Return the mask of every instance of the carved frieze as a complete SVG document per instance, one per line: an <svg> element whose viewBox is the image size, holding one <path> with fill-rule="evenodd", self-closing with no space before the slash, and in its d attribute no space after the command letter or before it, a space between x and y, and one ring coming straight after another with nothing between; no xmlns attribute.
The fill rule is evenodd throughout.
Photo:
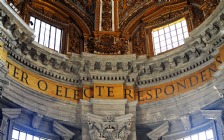
<svg viewBox="0 0 224 140"><path fill-rule="evenodd" d="M118 140L116 139L123 140L127 140L128 137L131 132L130 130L131 126L131 120L132 116L133 115L129 114L122 116L116 117L112 116L108 116L104 117L98 116L88 113L87 115L89 128L89 132L91 139L92 140L100 140L98 139L107 140Z"/></svg>
<svg viewBox="0 0 224 140"><path fill-rule="evenodd" d="M123 38L118 38L114 36L109 34L105 34L94 40L95 39L91 38L88 41L87 46L87 50L90 52L100 53L107 54L123 54L127 53L128 49L128 41Z"/></svg>

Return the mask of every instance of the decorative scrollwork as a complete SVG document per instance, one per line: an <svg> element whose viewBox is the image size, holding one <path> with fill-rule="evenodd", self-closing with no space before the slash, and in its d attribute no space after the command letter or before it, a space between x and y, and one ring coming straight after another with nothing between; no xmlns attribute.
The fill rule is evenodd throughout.
<svg viewBox="0 0 224 140"><path fill-rule="evenodd" d="M202 8L203 9L205 18L207 18L213 11L219 3L219 1L217 0L205 0L203 5Z"/></svg>
<svg viewBox="0 0 224 140"><path fill-rule="evenodd" d="M133 53L135 53L139 55L145 54L146 52L145 39L146 39L145 35L144 26L142 26L135 34L133 37Z"/></svg>
<svg viewBox="0 0 224 140"><path fill-rule="evenodd" d="M69 50L70 52L79 53L82 51L80 45L81 47L81 45L80 41L81 37L78 32L77 29L76 29L74 24L71 24L70 27L69 37L70 39L69 46Z"/></svg>
<svg viewBox="0 0 224 140"><path fill-rule="evenodd" d="M103 9L102 18L103 16L102 26L105 31L109 31L111 29L112 23L112 17L111 8L112 10L111 2L109 1L104 1L103 4Z"/></svg>
<svg viewBox="0 0 224 140"><path fill-rule="evenodd" d="M110 54L126 54L128 51L128 41L123 38L117 38L112 35L106 34L97 39L89 38L89 40L87 42L87 51L93 53L93 52L97 53Z"/></svg>
<svg viewBox="0 0 224 140"><path fill-rule="evenodd" d="M119 120L116 119L116 117L112 116L106 116L105 118L101 117L100 116L101 120L103 121L99 121L97 118L95 121L94 117L98 118L100 117L95 115L91 114L88 114L89 122L88 120L89 127L89 131L91 139L92 140L100 140L98 139L105 140L113 140L117 139L122 140L127 140L128 136L131 132L130 130L131 126L131 119L132 115L130 114L122 116L126 119Z"/></svg>

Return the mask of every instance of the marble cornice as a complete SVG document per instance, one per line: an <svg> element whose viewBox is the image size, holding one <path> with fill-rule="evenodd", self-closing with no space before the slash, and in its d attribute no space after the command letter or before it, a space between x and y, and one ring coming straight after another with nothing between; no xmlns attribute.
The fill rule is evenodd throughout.
<svg viewBox="0 0 224 140"><path fill-rule="evenodd" d="M187 73L192 73L197 70L200 66L205 66L210 64L215 55L219 47L221 47L224 42L224 10L220 7L224 7L224 2L220 0L220 3L214 11L215 14L211 14L211 17L208 17L199 27L195 29L196 31L191 32L189 37L184 45L172 51L148 59L147 56L136 56L135 54L125 55L100 55L84 53L80 54L73 54L69 56L64 55L43 47L34 42L26 42L33 39L33 33L30 28L26 25L24 21L20 19L10 7L1 1L0 3L5 7L1 8L2 12L0 16L0 39L4 42L6 50L8 51L8 56L21 65L38 74L49 78L55 80L69 84L80 86L86 82L91 83L95 80L112 81L123 80L125 84L135 83L135 86L147 86L150 84L155 84L162 83L167 80L176 78ZM23 39L18 38L21 33L23 35ZM20 32L14 32L18 30Z"/></svg>

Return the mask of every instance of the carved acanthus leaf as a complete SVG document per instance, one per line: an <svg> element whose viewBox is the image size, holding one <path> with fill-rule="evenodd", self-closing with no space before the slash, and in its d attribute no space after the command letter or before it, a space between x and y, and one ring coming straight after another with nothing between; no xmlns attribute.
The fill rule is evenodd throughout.
<svg viewBox="0 0 224 140"><path fill-rule="evenodd" d="M102 117L98 116L88 113L87 115L89 127L89 131L91 139L92 140L105 139L109 140L116 139L123 140L127 140L128 136L131 132L130 130L131 126L131 120L132 116L133 115L129 114L122 116L117 117L111 116Z"/></svg>

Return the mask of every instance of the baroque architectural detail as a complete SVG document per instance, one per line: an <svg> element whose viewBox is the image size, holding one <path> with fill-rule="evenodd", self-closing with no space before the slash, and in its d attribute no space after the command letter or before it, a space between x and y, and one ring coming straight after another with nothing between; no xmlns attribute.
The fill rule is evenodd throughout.
<svg viewBox="0 0 224 140"><path fill-rule="evenodd" d="M74 139L93 140L133 140L138 139L142 140L149 139L155 140L162 139L170 140L182 138L174 138L174 133L189 134L195 132L199 134L202 128L209 128L209 132L214 129L218 139L223 140L223 110L215 110L213 109L223 109L223 100L213 91L214 84L218 92L223 98L223 68L224 18L223 1L212 18L208 18L197 30L191 32L184 45L176 49L154 57L143 55L148 49L150 39L149 28L145 26L143 17L164 5L182 1L187 3L192 1L177 0L173 1L168 0L138 1L111 1L111 5L121 3L122 9L128 11L126 15L122 13L121 29L128 29L124 32L110 32L112 27L108 12L104 18L110 22L104 24L104 31L95 30L90 36L76 29L76 22L64 31L71 29L64 39L68 41L71 53L64 55L42 47L33 41L32 32L21 18L10 9L5 8L4 1L0 1L0 41L1 45L0 54L2 65L0 59L0 91L4 88L4 98L0 99L0 106L23 107L23 109L2 109L0 132L4 140L11 137L12 128L18 129L20 133L31 129L31 133L49 137L45 139L57 140L61 139L68 140ZM75 10L68 11L80 17L92 18L85 14L96 3L102 3L106 1L80 0L63 1L47 0L38 2L48 3L55 8L65 6ZM83 38L90 41L86 45L87 52L98 53L94 54L85 53L77 54L83 51L78 38ZM169 21L169 10L161 15L165 21ZM55 20L61 22L59 17L47 13L46 15ZM211 126L201 127L206 121L210 118ZM5 82L1 78L9 80L11 85L4 87ZM37 12L44 14L48 9L38 9ZM210 105L216 101L220 102L218 106ZM193 17L189 6L188 16ZM120 10L113 15L115 20ZM141 55L125 54L134 52ZM200 110L209 107L213 110ZM179 114L189 114L180 117ZM69 15L66 19L73 19ZM222 76L216 77L218 72ZM66 24L72 22L65 20ZM193 21L187 19L187 23ZM133 18L130 22L128 17ZM153 3L152 7L148 6ZM198 6L195 2L194 6ZM200 125L200 129L196 128ZM146 136L146 132L150 131Z"/></svg>
<svg viewBox="0 0 224 140"><path fill-rule="evenodd" d="M76 1L71 1L57 0L59 1L55 1L64 6L65 6L75 13L75 14L80 16L88 26L90 30L93 30L94 29L93 22L94 18L93 16L92 18L93 14L90 15L91 18L88 17L86 12L84 15L83 11L85 10L78 10L80 9L74 4L75 2ZM87 8L86 10L91 9L93 9L95 7L95 3L93 1L89 0L88 2L86 1L87 3L85 8ZM49 0L47 1L56 2L53 0Z"/></svg>
<svg viewBox="0 0 224 140"><path fill-rule="evenodd" d="M2 98L3 93L4 89L5 84L6 85L9 85L9 82L5 80L0 79L0 97Z"/></svg>
<svg viewBox="0 0 224 140"><path fill-rule="evenodd" d="M81 46L82 47L81 39L82 41L81 37L78 32L74 24L71 24L69 30L70 31L69 36L69 40L70 38L69 43L70 41L69 46L69 52L71 52L79 54L82 50Z"/></svg>
<svg viewBox="0 0 224 140"><path fill-rule="evenodd" d="M94 45L94 52L102 53L105 54L103 53L110 54L123 54L127 53L128 49L128 41L123 38L118 38L112 35L107 34L105 35L100 36L98 40L95 40ZM92 51L93 44L92 39L90 39L87 46L88 46L88 50Z"/></svg>
<svg viewBox="0 0 224 140"><path fill-rule="evenodd" d="M102 10L103 8L102 17L102 28L106 31L107 31L111 30L112 26L112 14L111 9L112 11L111 1L109 1L105 0L104 2L103 0L103 4L102 8L103 6Z"/></svg>
<svg viewBox="0 0 224 140"><path fill-rule="evenodd" d="M38 129L39 126L42 120L42 119L44 116L40 114L35 113L32 120L32 127L36 129Z"/></svg>
<svg viewBox="0 0 224 140"><path fill-rule="evenodd" d="M151 139L152 140L158 140L165 134L169 131L169 123L167 120L166 122L162 124L158 127L153 130L147 134L147 137Z"/></svg>
<svg viewBox="0 0 224 140"><path fill-rule="evenodd" d="M198 27L205 19L203 12L201 9L195 6L192 6L193 18L193 22L194 28Z"/></svg>
<svg viewBox="0 0 224 140"><path fill-rule="evenodd" d="M15 118L19 117L19 116L21 113L21 109L16 109L6 108L2 108L2 115L3 115L0 128L0 131L3 135L3 140L6 140L6 135L8 131L9 124L9 120L11 119L15 119Z"/></svg>
<svg viewBox="0 0 224 140"><path fill-rule="evenodd" d="M86 12L86 14L89 14L92 18L92 20L94 20L94 16L93 18L95 11L95 1L91 0L75 0L71 1L68 1L72 3L72 4L75 3L73 4L78 5L78 7L82 10Z"/></svg>
<svg viewBox="0 0 224 140"><path fill-rule="evenodd" d="M155 25L157 26L163 24L165 23L163 22L167 22L178 17L183 17L183 15L187 14L189 11L189 6L186 6L186 7L180 10L175 11L165 14L164 14L160 16L156 19L155 19L152 21L144 23L147 24L144 26L155 26Z"/></svg>
<svg viewBox="0 0 224 140"><path fill-rule="evenodd" d="M132 38L133 38L132 41L132 47L133 53L135 53L139 55L142 55L147 53L146 50L146 35L145 31L144 26L141 26L139 30L136 31Z"/></svg>
<svg viewBox="0 0 224 140"><path fill-rule="evenodd" d="M122 0L120 1L119 2L119 11L120 9L119 14L119 20L121 20L127 16L128 16L128 13L131 13L134 8L139 7L145 4L145 3L149 3L150 2L150 3L153 1L148 1L138 0L137 1L131 0Z"/></svg>
<svg viewBox="0 0 224 140"><path fill-rule="evenodd" d="M122 140L127 140L128 137L131 132L130 130L131 126L131 120L132 116L133 115L129 114L122 116L117 117L111 116L102 117L91 114L88 113L87 115L89 127L89 132L91 139L92 140L104 139L105 140L113 140L117 139Z"/></svg>
<svg viewBox="0 0 224 140"><path fill-rule="evenodd" d="M177 76L194 69L209 61L214 57L213 53L224 40L223 33L221 31L224 27L223 13L220 13L210 24L210 26L205 28L202 32L198 32L193 38L189 38L186 44L176 51L172 52L172 57L160 57L153 60L146 58L137 59L135 55L131 55L130 61L124 62L120 57L108 58L101 58L101 56L95 56L95 59L89 58L92 55L73 55L69 58L64 55L43 51L43 49L36 44L30 43L33 39L33 33L26 25L23 21L18 21L17 18L11 20L12 14L4 8L0 18L3 25L10 31L6 33L2 28L0 31L0 37L5 44L5 48L13 59L39 73L55 79L65 81L66 83L70 83L80 85L83 79L90 81L98 79L99 80L110 80L121 79L126 81L124 82L135 82L136 86L149 84L157 82ZM129 41L125 39L114 37L116 36L105 34L107 35L101 36L97 39L90 38L87 46L89 52L99 50L101 54L107 53L112 54L125 54L128 49ZM91 71L111 71L110 76L100 75L96 75ZM21 35L16 35L14 31L22 31L23 38L27 38L27 41L18 41L17 37L21 39ZM82 75L82 80L79 73L85 71ZM44 67L52 67L50 71ZM141 63L141 69L136 65ZM182 69L176 69L176 67L182 67ZM21 56L21 52L26 55ZM7 4L1 7L9 6ZM12 34L11 36L7 35L10 33ZM84 61L88 59L91 61ZM110 63L114 65L107 65ZM138 43L142 44L142 41ZM124 57L129 57L128 55Z"/></svg>
<svg viewBox="0 0 224 140"><path fill-rule="evenodd" d="M63 126L59 123L55 121L53 123L53 129L55 132L56 133L62 137L63 139L64 140L70 140L75 134L68 129Z"/></svg>
<svg viewBox="0 0 224 140"><path fill-rule="evenodd" d="M205 19L206 18L209 16L219 3L219 0L205 0L203 6L202 4L201 8L204 12Z"/></svg>
<svg viewBox="0 0 224 140"><path fill-rule="evenodd" d="M146 1L146 3L143 2L143 5L138 7L137 9L133 9L131 8L127 10L131 10L131 14L125 14L125 16L119 16L124 18L122 19L124 20L120 20L119 26L120 26L119 30L122 32L126 30L126 28L131 21L136 20L137 17L141 17L144 12L151 8L159 7L162 6L176 3L177 2L181 2L181 0L169 1L166 0L162 1ZM136 5L136 7L139 5L134 4L135 7Z"/></svg>
<svg viewBox="0 0 224 140"><path fill-rule="evenodd" d="M184 115L179 117L183 125L185 130L187 130L191 129L191 124L190 115Z"/></svg>

